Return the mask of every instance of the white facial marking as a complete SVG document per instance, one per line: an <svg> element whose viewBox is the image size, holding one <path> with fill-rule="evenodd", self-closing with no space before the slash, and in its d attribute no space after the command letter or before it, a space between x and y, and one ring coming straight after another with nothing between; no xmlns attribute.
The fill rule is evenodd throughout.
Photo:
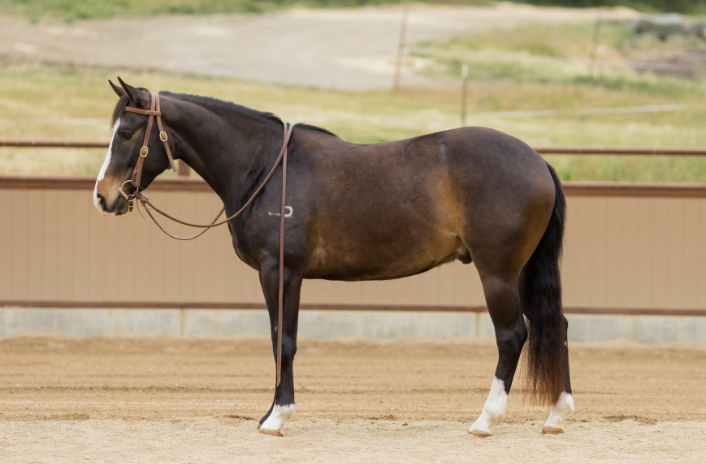
<svg viewBox="0 0 706 464"><path fill-rule="evenodd" d="M293 215L293 208L290 206L285 206L285 218L291 218ZM280 215L280 213L267 212L271 216L275 216L279 217Z"/></svg>
<svg viewBox="0 0 706 464"><path fill-rule="evenodd" d="M284 405L286 406L275 405L271 414L261 426L260 429L273 430L277 431L281 433L281 429L285 422L294 414L295 408L295 404Z"/></svg>
<svg viewBox="0 0 706 464"><path fill-rule="evenodd" d="M120 124L120 118L115 123L113 129L110 144L108 149L106 158L102 166L97 178L96 184L94 188L93 199L95 206L102 215L107 216L113 216L116 214L105 212L101 207L97 192L97 188L98 184L104 177L111 160L113 142L115 138L116 133Z"/></svg>
<svg viewBox="0 0 706 464"><path fill-rule="evenodd" d="M471 427L469 431L473 434L479 436L488 436L492 435L491 429L502 419L506 411L507 405L507 400L508 396L505 390L504 381L494 378L489 394L481 415Z"/></svg>
<svg viewBox="0 0 706 464"><path fill-rule="evenodd" d="M551 431L563 431L563 425L564 423L574 411L574 401L571 393L562 392L556 403L552 407L550 414L544 425L545 431L548 427Z"/></svg>

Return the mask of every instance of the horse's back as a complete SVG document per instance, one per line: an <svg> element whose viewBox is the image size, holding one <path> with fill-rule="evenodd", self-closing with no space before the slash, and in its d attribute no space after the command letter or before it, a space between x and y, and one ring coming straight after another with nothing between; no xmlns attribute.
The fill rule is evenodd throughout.
<svg viewBox="0 0 706 464"><path fill-rule="evenodd" d="M335 148L320 150L319 156L326 158L324 171L319 178L330 184L324 186L326 191L337 191L343 185L349 194L347 199L356 198L352 193L359 193L363 199L373 193L379 203L386 198L403 199L402 205L412 201L417 209L421 207L432 214L435 207L447 217L455 207L465 205L478 209L486 203L494 209L501 207L508 212L514 208L524 208L538 202L550 211L554 201L555 187L546 164L539 154L523 141L497 130L481 127L467 127L444 131L399 141L362 145L339 141ZM447 207L438 202L442 197Z"/></svg>
<svg viewBox="0 0 706 464"><path fill-rule="evenodd" d="M315 133L316 142L312 160L314 164L335 165L347 175L364 170L368 179L387 178L393 171L437 174L444 172L469 180L481 178L487 181L508 181L518 178L537 180L552 183L544 161L539 154L523 141L499 131L483 127L464 127L396 141L368 144L349 143L328 134Z"/></svg>
<svg viewBox="0 0 706 464"><path fill-rule="evenodd" d="M554 186L546 165L536 152L518 139L491 129L479 128L461 128L399 141L365 145L351 144L323 134L311 135L306 157L311 157L308 189L313 189L316 214L311 260L312 276L350 280L400 277L422 271L453 259L470 260L469 249L482 244L494 233L499 237L505 228L511 235L527 226L534 216L549 216L553 204ZM545 228L547 218L539 217Z"/></svg>

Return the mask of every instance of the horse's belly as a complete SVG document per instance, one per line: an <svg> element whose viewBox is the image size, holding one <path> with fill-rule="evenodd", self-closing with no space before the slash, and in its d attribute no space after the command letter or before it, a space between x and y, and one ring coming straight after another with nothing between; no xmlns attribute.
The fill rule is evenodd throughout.
<svg viewBox="0 0 706 464"><path fill-rule="evenodd" d="M437 237L433 240L421 242L414 240L401 240L373 243L362 240L355 246L355 240L343 241L336 246L318 246L311 252L309 257L306 278L314 278L351 281L395 279L420 273L442 264L458 259L465 263L471 262L469 250L463 245L458 237L447 234L446 237Z"/></svg>

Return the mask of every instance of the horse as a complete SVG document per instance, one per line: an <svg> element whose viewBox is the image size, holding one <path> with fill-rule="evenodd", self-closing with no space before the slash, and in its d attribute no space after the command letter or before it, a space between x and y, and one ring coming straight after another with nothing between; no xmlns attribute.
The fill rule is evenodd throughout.
<svg viewBox="0 0 706 464"><path fill-rule="evenodd" d="M358 144L347 142L325 129L305 124L295 124L285 145L289 152L283 267L283 327L278 327L279 214L282 197L282 166L274 163L282 148L283 121L278 116L214 98L169 92L158 92L165 135L150 132L146 115L152 104L150 91L132 86L119 79L120 87L108 81L119 98L112 115L112 135L106 159L98 175L93 195L94 205L103 216L119 216L131 210L126 193L136 189L128 181L143 154L142 140L151 155L140 160L142 191L176 159L182 160L204 179L222 201L227 215L243 208L242 215L227 222L236 256L257 271L268 310L274 355L281 360L281 376L271 407L259 422L259 432L281 437L283 425L294 413L293 361L296 353L300 292L303 279L354 281L394 279L414 275L455 260L476 265L496 337L498 361L486 403L468 432L478 437L492 436L492 428L503 418L516 369L526 343L527 394L534 403L552 407L542 433L563 433L565 420L574 412L574 402L570 383L567 333L568 323L562 312L560 262L566 212L564 195L556 172L534 149L518 139L490 128L464 127L393 142ZM263 182L275 165L276 173L262 189ZM281 328L281 357L276 341Z"/></svg>

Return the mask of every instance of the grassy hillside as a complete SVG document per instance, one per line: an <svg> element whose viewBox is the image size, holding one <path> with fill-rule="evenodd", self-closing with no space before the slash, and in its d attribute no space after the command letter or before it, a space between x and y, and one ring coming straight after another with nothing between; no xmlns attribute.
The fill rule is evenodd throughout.
<svg viewBox="0 0 706 464"><path fill-rule="evenodd" d="M527 3L544 6L588 7L607 6L625 6L648 12L679 12L687 14L702 14L706 13L706 0L524 0L520 3Z"/></svg>
<svg viewBox="0 0 706 464"><path fill-rule="evenodd" d="M522 26L507 30L496 30L439 41L427 41L414 44L411 48L411 56L426 61L428 71L434 73L440 72L455 76L459 76L461 64L469 64L469 78L473 80L489 80L508 79L516 81L549 84L564 83L583 84L589 82L587 60L591 55L591 47L594 22L572 24L553 24ZM600 60L613 61L655 62L665 64L683 64L696 63L688 57L692 54L706 49L706 40L694 36L686 37L671 37L665 41L646 34L636 34L630 24L618 22L603 22L600 31L600 48L595 57ZM692 77L702 77L700 67L694 66L694 72L678 79L609 68L595 69L594 77L602 76L599 85L608 87L640 90L647 95L675 96L701 92L701 82Z"/></svg>
<svg viewBox="0 0 706 464"><path fill-rule="evenodd" d="M392 140L459 127L459 92L457 87L422 89L403 89L397 93L386 91L347 92L268 85L236 80L181 76L158 73L62 69L43 67L30 69L6 69L0 72L0 114L13 117L0 117L0 138L18 138L107 140L110 134L108 119L116 99L106 80L119 74L129 82L155 90L167 90L213 96L276 113L289 122L305 122L325 127L347 140L364 143ZM706 93L703 85L689 80L645 76L632 78L628 86L605 85L599 81L543 83L521 83L509 79L471 82L469 93L469 125L482 125L505 131L534 145L583 145L706 146L706 135L702 122L706 117L706 108L697 104ZM547 158L557 167L562 179L706 182L706 159L683 157L587 157L553 156ZM0 174L97 174L105 154L105 150L27 149L0 148ZM659 113L579 116L571 114L537 118L509 118L486 113L502 111L585 108L676 103L690 105L684 111Z"/></svg>
<svg viewBox="0 0 706 464"><path fill-rule="evenodd" d="M360 6L403 3L403 0L0 0L0 12L23 14L33 18L39 18L46 16L69 20L96 18L108 18L118 16L131 16L169 14L205 14L228 13L257 13L296 6L307 7L356 7ZM492 5L494 0L454 0L444 1L430 0L426 3L477 5Z"/></svg>
<svg viewBox="0 0 706 464"><path fill-rule="evenodd" d="M588 115L564 114L551 117L522 117L490 119L486 116L469 118L471 124L489 125L519 136L537 145L547 144L665 146L705 146L706 138L701 136L698 121L706 115L706 88L701 71L697 67L692 75L667 75L597 66L590 73L586 59L589 57L593 23L517 27L508 31L492 31L448 40L419 43L412 46L410 59L429 73L458 77L463 64L467 64L471 88L469 107L474 111L490 107L493 111L554 109L573 110L591 108L624 107L684 103L687 107L675 112ZM659 159L616 157L564 157L550 157L564 179L642 180L706 180L706 159L666 158ZM604 60L668 62L681 60L693 51L706 48L706 42L696 38L672 38L665 42L653 37L635 34L630 27L619 23L604 23L600 35L601 52L597 57Z"/></svg>
<svg viewBox="0 0 706 464"><path fill-rule="evenodd" d="M386 90L349 92L270 85L232 79L183 76L163 73L33 66L0 67L0 138L81 139L106 140L109 135L108 120L115 98L106 81L119 74L133 84L149 88L213 96L263 110L275 112L290 122L304 122L321 126L352 142L369 143L401 139L460 126L460 70L463 63L469 65L468 125L488 126L503 131L534 145L674 146L705 147L706 89L702 68L696 67L693 74L677 76L603 67L589 72L587 66L593 23L564 25L521 26L510 30L491 31L447 40L411 44L406 66L426 73L439 85L432 88L402 88L397 94ZM706 157L549 156L563 180L680 181L706 182ZM706 41L694 38L673 38L663 42L653 37L634 34L629 27L616 23L603 23L599 58L607 60L678 62L698 50L706 49ZM53 174L95 174L101 165L105 150L53 150L0 148L0 173ZM587 114L582 110L676 104L675 111ZM172 2L148 0L143 7L186 4L187 0Z"/></svg>
<svg viewBox="0 0 706 464"><path fill-rule="evenodd" d="M369 5L394 4L401 3L406 0L0 0L0 12L22 14L34 19L48 16L68 20L95 18L108 18L118 16L128 16L172 14L256 13L295 6L310 7L353 7ZM675 11L691 14L706 14L706 0L523 0L516 3L529 3L539 5L582 7L607 5L612 6L622 5L649 12L664 12ZM495 0L420 0L424 3L464 5L493 5Z"/></svg>

